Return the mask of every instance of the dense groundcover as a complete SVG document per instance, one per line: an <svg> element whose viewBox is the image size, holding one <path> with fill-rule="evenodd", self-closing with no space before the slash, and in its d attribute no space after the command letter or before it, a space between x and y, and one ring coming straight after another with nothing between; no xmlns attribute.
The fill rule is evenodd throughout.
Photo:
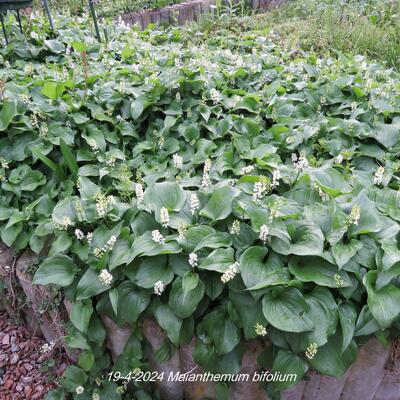
<svg viewBox="0 0 400 400"><path fill-rule="evenodd" d="M15 41L6 49L1 49L0 92L0 224L1 240L18 251L27 248L44 255L34 274L35 284L60 286L73 306L67 342L82 351L78 365L68 370L56 399L69 392L77 398L90 398L100 390L94 381L112 369L99 316L106 315L121 326L128 322L134 332L124 352L113 366L123 373L148 369L146 342L141 334L141 320L152 315L169 337L156 356L165 361L182 345L198 337L193 358L206 370L216 372L239 372L244 342L256 337L274 344L259 357L259 367L298 374L299 380L310 368L331 376L341 376L356 358L358 343L371 334L386 342L399 324L400 305L399 196L400 76L358 58L323 59L297 51L285 52L273 37L250 33L211 42L197 40L197 46L179 37L180 31L137 33L117 27L107 45L94 43L78 22L63 20L57 39L44 40L46 32L34 25L26 40ZM106 386L109 398L132 398L132 394L121 394L114 384ZM142 399L150 389L131 382L129 391ZM271 386L276 392L291 385L278 383ZM76 394L77 386L85 388L84 394Z"/></svg>

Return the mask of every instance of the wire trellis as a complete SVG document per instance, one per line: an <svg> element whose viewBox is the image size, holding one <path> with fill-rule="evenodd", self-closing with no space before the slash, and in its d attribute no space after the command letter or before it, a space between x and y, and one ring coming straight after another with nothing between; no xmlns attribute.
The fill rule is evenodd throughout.
<svg viewBox="0 0 400 400"><path fill-rule="evenodd" d="M23 33L23 29L21 17L20 10L30 8L33 4L33 0L0 0L0 21L2 30L6 45L10 44L9 43L9 39L7 33L6 26L4 20L4 16L9 12L15 12L20 32ZM94 2L93 0L88 0L88 4L90 13L93 20L96 38L100 42L102 41L96 12ZM48 1L46 0L42 0L42 6L48 19L51 30L54 33L56 30L54 21L52 17Z"/></svg>

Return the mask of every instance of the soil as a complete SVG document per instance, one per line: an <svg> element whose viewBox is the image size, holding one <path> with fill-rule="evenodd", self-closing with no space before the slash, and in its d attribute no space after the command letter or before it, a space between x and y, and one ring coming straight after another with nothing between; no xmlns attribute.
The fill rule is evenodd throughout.
<svg viewBox="0 0 400 400"><path fill-rule="evenodd" d="M10 318L5 312L0 312L0 400L18 400L23 399L36 400L43 399L46 395L48 391L56 387L59 376L61 376L67 366L67 360L64 354L58 349L54 349L50 351L44 352L40 349L47 343L43 339L32 335L26 328Z"/></svg>

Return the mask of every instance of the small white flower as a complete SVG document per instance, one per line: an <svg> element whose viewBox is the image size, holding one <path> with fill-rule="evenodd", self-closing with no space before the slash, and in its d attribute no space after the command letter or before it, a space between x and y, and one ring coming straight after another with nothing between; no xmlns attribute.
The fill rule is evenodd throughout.
<svg viewBox="0 0 400 400"><path fill-rule="evenodd" d="M240 173L241 175L245 175L251 172L255 169L254 165L251 165L241 168Z"/></svg>
<svg viewBox="0 0 400 400"><path fill-rule="evenodd" d="M207 188L211 186L211 182L210 177L208 173L204 172L203 175L202 182L202 186L203 188Z"/></svg>
<svg viewBox="0 0 400 400"><path fill-rule="evenodd" d="M312 359L314 358L318 351L318 347L317 343L313 342L314 343L310 343L306 350L305 354L307 358L311 360Z"/></svg>
<svg viewBox="0 0 400 400"><path fill-rule="evenodd" d="M88 144L91 148L94 153L97 153L99 149L99 148L95 140L96 139L91 138L90 137L87 141Z"/></svg>
<svg viewBox="0 0 400 400"><path fill-rule="evenodd" d="M112 235L108 241L107 243L108 249L110 252L113 249L114 245L115 244L117 239L115 235Z"/></svg>
<svg viewBox="0 0 400 400"><path fill-rule="evenodd" d="M211 186L211 182L210 178L209 173L211 169L211 160L209 159L208 158L205 162L203 170L202 185L203 188L207 188L207 187Z"/></svg>
<svg viewBox="0 0 400 400"><path fill-rule="evenodd" d="M110 167L113 168L115 166L116 158L115 156L110 156L110 158L105 161L105 164Z"/></svg>
<svg viewBox="0 0 400 400"><path fill-rule="evenodd" d="M69 216L65 215L59 223L57 221L55 224L56 228L60 229L61 230L67 230L70 225L72 224L71 220Z"/></svg>
<svg viewBox="0 0 400 400"><path fill-rule="evenodd" d="M159 280L154 285L154 293L159 296L164 292L165 288L165 286L163 282Z"/></svg>
<svg viewBox="0 0 400 400"><path fill-rule="evenodd" d="M144 199L144 195L143 186L141 183L137 183L135 187L136 196L138 203L142 203Z"/></svg>
<svg viewBox="0 0 400 400"><path fill-rule="evenodd" d="M334 277L335 282L338 287L340 288L344 287L345 283L345 282L341 276L340 274L335 274Z"/></svg>
<svg viewBox="0 0 400 400"><path fill-rule="evenodd" d="M238 271L239 263L237 262L233 263L235 264L230 265L226 271L225 271L221 277L221 281L225 284L234 278Z"/></svg>
<svg viewBox="0 0 400 400"><path fill-rule="evenodd" d="M329 200L329 197L315 182L314 186L318 193L322 201L325 202Z"/></svg>
<svg viewBox="0 0 400 400"><path fill-rule="evenodd" d="M260 200L263 196L267 188L264 182L262 181L258 181L254 183L253 192L253 200L256 201Z"/></svg>
<svg viewBox="0 0 400 400"><path fill-rule="evenodd" d="M265 244L267 240L269 232L267 225L266 226L265 224L260 227L259 239Z"/></svg>
<svg viewBox="0 0 400 400"><path fill-rule="evenodd" d="M77 386L75 390L77 395L79 395L83 393L84 391L84 390L83 386Z"/></svg>
<svg viewBox="0 0 400 400"><path fill-rule="evenodd" d="M240 229L241 229L240 225L240 221L236 219L235 219L232 225L230 232L232 235L236 235L240 234Z"/></svg>
<svg viewBox="0 0 400 400"><path fill-rule="evenodd" d="M160 234L159 230L153 230L152 233L152 239L155 243L159 244L163 244L165 243L165 239L161 233Z"/></svg>
<svg viewBox="0 0 400 400"><path fill-rule="evenodd" d="M163 227L167 227L170 221L169 213L167 208L163 207L162 207L160 211L160 220L161 222Z"/></svg>
<svg viewBox="0 0 400 400"><path fill-rule="evenodd" d="M358 225L361 213L361 209L359 205L354 205L351 210L350 214L348 215L346 223L348 224L346 225Z"/></svg>
<svg viewBox="0 0 400 400"><path fill-rule="evenodd" d="M178 228L179 239L185 239L186 235L187 227L187 225L183 223L181 223Z"/></svg>
<svg viewBox="0 0 400 400"><path fill-rule="evenodd" d="M85 235L84 234L80 229L76 229L75 231L75 235L78 240L80 240L84 239Z"/></svg>
<svg viewBox="0 0 400 400"><path fill-rule="evenodd" d="M200 203L198 197L195 193L192 193L190 196L190 209L193 216L199 208L200 207Z"/></svg>
<svg viewBox="0 0 400 400"><path fill-rule="evenodd" d="M271 186L273 187L271 188L275 188L279 186L279 180L281 179L281 175L280 170L277 169L273 171L272 182Z"/></svg>
<svg viewBox="0 0 400 400"><path fill-rule="evenodd" d="M183 159L180 155L176 154L174 154L173 157L173 161L175 168L180 169L182 169L183 165Z"/></svg>
<svg viewBox="0 0 400 400"><path fill-rule="evenodd" d="M110 205L115 203L114 197L112 196L105 196L103 193L99 192L94 197L95 202L96 200L96 210L99 217L103 218L106 214Z"/></svg>
<svg viewBox="0 0 400 400"><path fill-rule="evenodd" d="M221 100L222 96L221 95L216 89L212 88L210 91L210 96L214 104Z"/></svg>
<svg viewBox="0 0 400 400"><path fill-rule="evenodd" d="M337 164L341 164L343 161L343 156L342 154L338 154L334 159L334 163Z"/></svg>
<svg viewBox="0 0 400 400"><path fill-rule="evenodd" d="M91 232L89 232L86 237L87 237L88 244L91 245L93 237L93 233Z"/></svg>
<svg viewBox="0 0 400 400"><path fill-rule="evenodd" d="M6 159L0 158L0 163L2 167L2 168L7 169L9 168L9 163L5 160Z"/></svg>
<svg viewBox="0 0 400 400"><path fill-rule="evenodd" d="M198 255L195 253L193 252L189 254L189 258L188 263L189 261L190 266L194 267L193 268L198 266Z"/></svg>
<svg viewBox="0 0 400 400"><path fill-rule="evenodd" d="M380 185L382 182L385 170L386 169L382 166L379 166L379 167L375 173L373 181L375 185Z"/></svg>
<svg viewBox="0 0 400 400"><path fill-rule="evenodd" d="M302 152L301 151L298 160L296 156L296 160L298 161L293 161L293 165L296 171L298 172L302 172L304 169L304 168L308 167L309 164L307 159L306 158L304 153ZM292 156L292 161L293 159L293 154Z"/></svg>
<svg viewBox="0 0 400 400"><path fill-rule="evenodd" d="M52 351L55 346L55 342L53 341L48 342L50 343L46 343L40 347L40 352L44 354Z"/></svg>
<svg viewBox="0 0 400 400"><path fill-rule="evenodd" d="M262 325L258 323L256 323L255 328L255 333L260 336L265 336L267 335L267 331L265 327Z"/></svg>
<svg viewBox="0 0 400 400"><path fill-rule="evenodd" d="M98 276L98 278L103 285L110 285L113 279L113 277L111 273L106 269L103 269Z"/></svg>
<svg viewBox="0 0 400 400"><path fill-rule="evenodd" d="M209 173L211 169L212 163L210 159L207 159L205 162L203 171L205 172L203 173Z"/></svg>
<svg viewBox="0 0 400 400"><path fill-rule="evenodd" d="M21 100L24 104L29 105L30 101L30 95L26 94L20 94L18 95ZM9 69L11 67L9 63L8 62L7 60L5 63L6 70L7 69L7 64Z"/></svg>

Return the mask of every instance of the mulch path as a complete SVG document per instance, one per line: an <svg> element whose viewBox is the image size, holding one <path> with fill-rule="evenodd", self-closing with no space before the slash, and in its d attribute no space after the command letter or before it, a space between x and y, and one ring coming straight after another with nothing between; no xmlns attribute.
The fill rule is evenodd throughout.
<svg viewBox="0 0 400 400"><path fill-rule="evenodd" d="M44 339L38 337L32 336L28 330L24 327L19 325L14 321L4 312L0 312L0 400L16 400L25 399L34 400L43 399L49 390L56 387L55 379L61 375L67 366L65 356L57 350L45 353L41 352L41 347L46 343Z"/></svg>

